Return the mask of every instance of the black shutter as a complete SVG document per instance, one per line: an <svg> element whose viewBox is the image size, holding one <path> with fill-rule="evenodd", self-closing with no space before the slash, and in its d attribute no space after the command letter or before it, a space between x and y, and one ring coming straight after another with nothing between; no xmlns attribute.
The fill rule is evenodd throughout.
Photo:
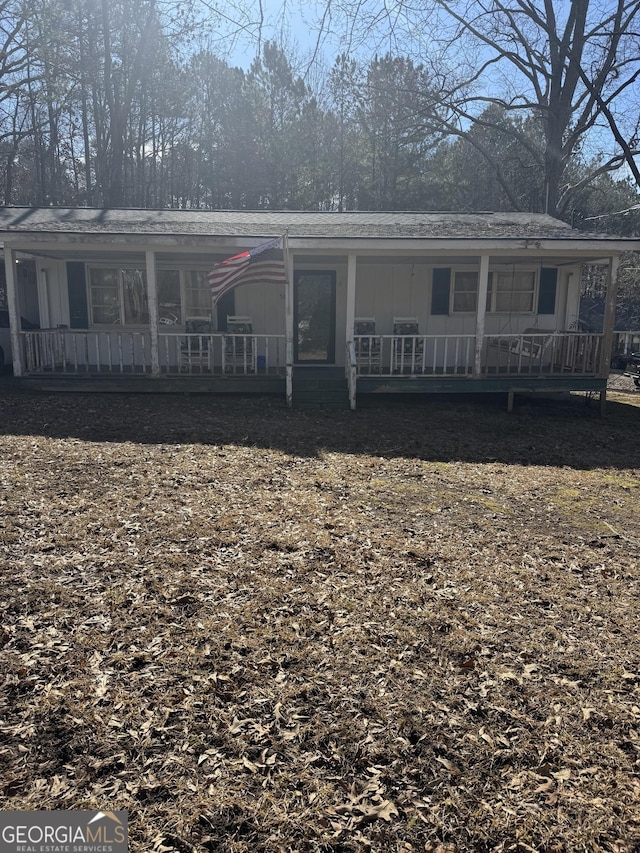
<svg viewBox="0 0 640 853"><path fill-rule="evenodd" d="M433 271L432 282L431 315L449 315L451 268L436 268Z"/></svg>
<svg viewBox="0 0 640 853"><path fill-rule="evenodd" d="M541 268L540 281L538 304L538 314L543 315L550 315L555 314L557 283L557 268Z"/></svg>
<svg viewBox="0 0 640 853"><path fill-rule="evenodd" d="M86 285L85 266L83 262L67 262L67 279L70 317L70 328L88 328L89 323Z"/></svg>
<svg viewBox="0 0 640 853"><path fill-rule="evenodd" d="M217 312L217 331L224 332L228 331L227 326L227 316L231 316L235 314L235 292L233 289L222 295L218 301L216 306Z"/></svg>

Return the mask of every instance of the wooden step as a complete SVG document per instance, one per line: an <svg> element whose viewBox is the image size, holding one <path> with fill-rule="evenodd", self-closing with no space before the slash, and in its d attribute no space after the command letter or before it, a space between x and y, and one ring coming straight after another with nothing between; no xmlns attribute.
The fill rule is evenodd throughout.
<svg viewBox="0 0 640 853"><path fill-rule="evenodd" d="M349 408L349 400L347 383L345 378L303 378L294 376L293 387L293 407L298 408L327 408L344 410Z"/></svg>

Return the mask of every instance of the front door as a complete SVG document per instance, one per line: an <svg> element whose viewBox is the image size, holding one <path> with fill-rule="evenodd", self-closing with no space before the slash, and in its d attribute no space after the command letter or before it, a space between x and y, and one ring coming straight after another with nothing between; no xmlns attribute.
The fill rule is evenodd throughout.
<svg viewBox="0 0 640 853"><path fill-rule="evenodd" d="M336 275L335 271L309 271L299 270L294 273L294 325L295 363L300 364L335 364L335 307Z"/></svg>

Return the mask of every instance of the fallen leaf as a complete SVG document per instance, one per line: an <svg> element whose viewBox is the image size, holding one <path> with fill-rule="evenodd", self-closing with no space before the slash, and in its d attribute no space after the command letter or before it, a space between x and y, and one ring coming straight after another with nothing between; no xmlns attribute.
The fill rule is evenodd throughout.
<svg viewBox="0 0 640 853"><path fill-rule="evenodd" d="M436 760L444 766L448 770L455 775L461 775L461 772L457 765L452 762L446 758L436 757Z"/></svg>
<svg viewBox="0 0 640 853"><path fill-rule="evenodd" d="M571 770L567 768L551 774L554 778L558 780L565 781L571 778L572 772Z"/></svg>

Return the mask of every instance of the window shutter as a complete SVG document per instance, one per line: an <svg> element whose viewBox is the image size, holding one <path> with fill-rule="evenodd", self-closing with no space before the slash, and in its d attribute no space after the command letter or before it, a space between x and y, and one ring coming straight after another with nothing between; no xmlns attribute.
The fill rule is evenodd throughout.
<svg viewBox="0 0 640 853"><path fill-rule="evenodd" d="M85 265L81 262L67 262L67 279L70 321L70 328L88 328L89 324L85 270Z"/></svg>
<svg viewBox="0 0 640 853"><path fill-rule="evenodd" d="M451 268L436 268L433 271L432 282L431 315L449 315Z"/></svg>
<svg viewBox="0 0 640 853"><path fill-rule="evenodd" d="M221 297L217 303L216 307L217 311L217 331L227 332L227 316L235 315L235 294L234 290L230 290Z"/></svg>
<svg viewBox="0 0 640 853"><path fill-rule="evenodd" d="M540 281L538 304L538 314L545 315L550 315L555 314L557 283L557 268L541 268Z"/></svg>

